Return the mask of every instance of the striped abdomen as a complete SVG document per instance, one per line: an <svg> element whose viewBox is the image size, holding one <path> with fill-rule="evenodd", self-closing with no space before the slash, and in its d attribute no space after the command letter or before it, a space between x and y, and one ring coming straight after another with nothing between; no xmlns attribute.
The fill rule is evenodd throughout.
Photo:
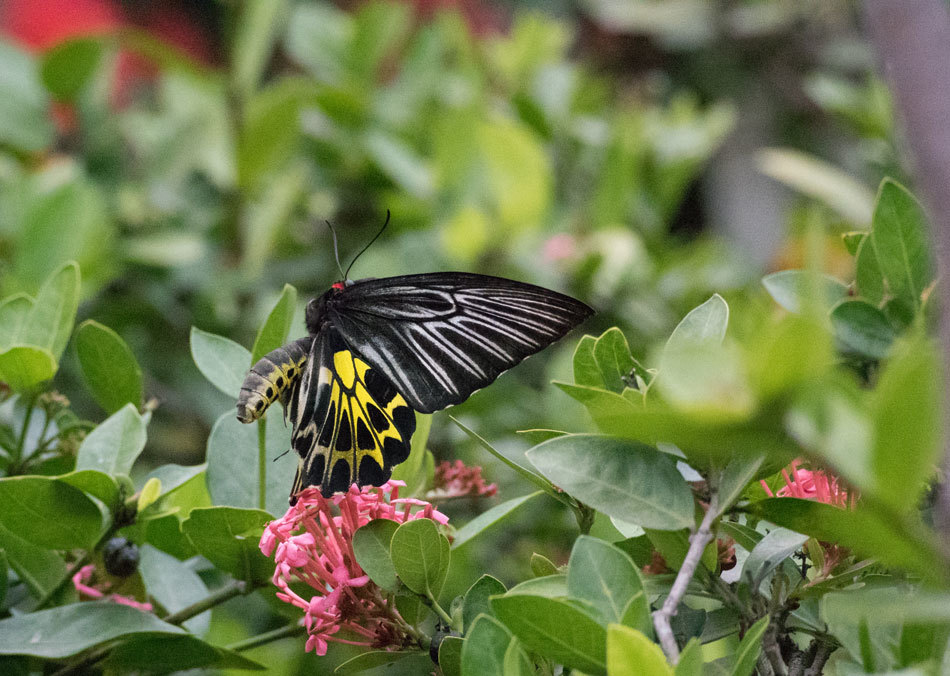
<svg viewBox="0 0 950 676"><path fill-rule="evenodd" d="M313 336L307 336L276 349L263 357L251 368L243 382L237 403L237 419L244 423L249 423L261 417L265 410L278 398L286 405L290 394L299 381L313 341Z"/></svg>

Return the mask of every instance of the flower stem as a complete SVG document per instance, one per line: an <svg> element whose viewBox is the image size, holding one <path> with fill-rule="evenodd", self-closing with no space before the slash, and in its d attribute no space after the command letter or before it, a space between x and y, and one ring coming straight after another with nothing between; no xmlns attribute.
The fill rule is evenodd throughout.
<svg viewBox="0 0 950 676"><path fill-rule="evenodd" d="M266 417L261 417L258 421L257 430L258 428L258 505L260 510L266 510L266 471L267 467L266 456Z"/></svg>
<svg viewBox="0 0 950 676"><path fill-rule="evenodd" d="M305 634L307 630L301 625L292 624L259 634L226 646L228 650L240 652L258 647L274 641Z"/></svg>
<svg viewBox="0 0 950 676"><path fill-rule="evenodd" d="M249 584L243 581L235 581L223 587L197 602L162 619L167 623L178 625L221 603L243 594L250 590Z"/></svg>

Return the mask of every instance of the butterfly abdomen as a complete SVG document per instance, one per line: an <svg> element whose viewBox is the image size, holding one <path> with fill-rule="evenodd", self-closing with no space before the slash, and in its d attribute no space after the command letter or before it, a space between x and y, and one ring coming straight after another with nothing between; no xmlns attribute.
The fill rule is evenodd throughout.
<svg viewBox="0 0 950 676"><path fill-rule="evenodd" d="M249 423L260 418L269 406L278 399L286 403L294 386L299 380L313 340L311 335L276 349L261 358L249 371L242 385L237 404L237 419L244 423Z"/></svg>

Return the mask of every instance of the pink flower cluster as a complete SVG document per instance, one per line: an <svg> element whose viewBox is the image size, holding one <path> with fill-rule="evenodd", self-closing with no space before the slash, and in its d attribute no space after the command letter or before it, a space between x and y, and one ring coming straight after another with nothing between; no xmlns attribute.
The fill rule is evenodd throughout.
<svg viewBox="0 0 950 676"><path fill-rule="evenodd" d="M841 486L837 477L831 476L820 470L809 470L800 468L801 460L794 460L788 470L783 469L782 473L786 484L774 494L763 480L761 484L766 492L771 497L794 497L808 499L844 508L853 507L856 500L856 494L847 490Z"/></svg>
<svg viewBox="0 0 950 676"><path fill-rule="evenodd" d="M107 592L111 585L108 581L98 582L96 587L90 584L93 580L95 569L95 564L88 564L73 575L72 580L75 589L83 596L93 599L105 599L120 604L129 606L145 612L153 612L153 604L146 602L139 602L130 597Z"/></svg>
<svg viewBox="0 0 950 676"><path fill-rule="evenodd" d="M498 489L496 484L486 484L484 479L481 475L482 467L474 466L466 466L460 459L453 462L445 461L436 466L434 477L434 487L426 494L427 498L434 501L453 498L470 497L490 497L495 495Z"/></svg>
<svg viewBox="0 0 950 676"><path fill-rule="evenodd" d="M315 486L298 493L298 501L279 519L268 523L260 540L260 550L268 557L275 552L276 566L272 581L280 589L276 597L304 611L303 623L309 633L305 649L324 656L329 640L379 649L404 647L412 642L414 631L399 614L390 597L370 579L357 563L352 544L357 529L375 519L387 519L400 523L420 518L431 519L444 526L449 519L427 502L410 498L398 499L398 490L406 483L392 480L377 488L352 486L348 492L324 498ZM312 591L307 598L290 587L304 582ZM342 630L353 638L343 638L337 634Z"/></svg>

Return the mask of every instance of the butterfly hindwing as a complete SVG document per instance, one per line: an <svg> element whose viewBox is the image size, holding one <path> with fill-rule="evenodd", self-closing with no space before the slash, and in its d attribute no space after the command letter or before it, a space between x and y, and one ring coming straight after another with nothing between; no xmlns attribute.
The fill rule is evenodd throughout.
<svg viewBox="0 0 950 676"><path fill-rule="evenodd" d="M529 284L489 276L454 272L424 274L356 281L328 302L328 316L343 338L388 377L413 408L425 414L463 401L473 392L491 383L498 375L562 337L567 332L593 313L588 306L568 296Z"/></svg>
<svg viewBox="0 0 950 676"><path fill-rule="evenodd" d="M311 485L319 486L324 495L347 490L352 483L363 485L380 485L390 477L393 467L408 457L415 420L414 412L382 371L375 368L350 348L333 326L326 326L314 340L292 409L293 430L292 446L301 458L292 495Z"/></svg>

